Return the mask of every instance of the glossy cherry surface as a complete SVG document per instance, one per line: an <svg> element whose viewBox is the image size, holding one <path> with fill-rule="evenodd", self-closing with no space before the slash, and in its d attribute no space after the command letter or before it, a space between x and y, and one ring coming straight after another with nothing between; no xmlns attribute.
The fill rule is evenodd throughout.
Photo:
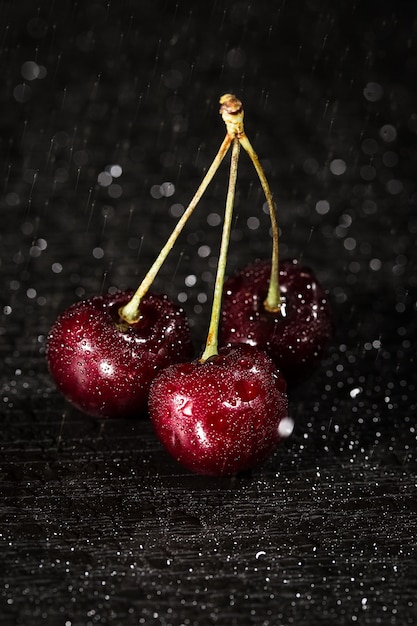
<svg viewBox="0 0 417 626"><path fill-rule="evenodd" d="M152 423L159 438L165 447L177 461L187 468L197 473L215 476L232 475L251 468L267 458L272 453L280 438L279 423L287 414L286 382L269 357L263 352L249 346L241 346L222 348L219 354L202 363L198 361L170 366L159 374L152 383L149 400L149 409Z"/></svg>
<svg viewBox="0 0 417 626"><path fill-rule="evenodd" d="M252 345L266 351L283 373L289 383L300 379L309 374L311 370L321 359L333 333L333 320L331 308L326 294L310 269L302 266L295 259L280 262L279 276L282 304L281 311L277 313L270 313L266 311L263 304L267 294L271 265L269 261L259 261L246 267L226 281L224 287L220 334L221 345L240 343Z"/></svg>
<svg viewBox="0 0 417 626"><path fill-rule="evenodd" d="M140 305L141 319L135 324L124 323L119 316L119 308L128 302L134 292L118 292L81 301L70 306L56 321L48 334L46 355L50 372L58 388L68 400L83 412L99 417L132 417L146 411L148 393L151 382L160 368L191 358L192 348L188 324L185 313L164 295L146 294Z"/></svg>

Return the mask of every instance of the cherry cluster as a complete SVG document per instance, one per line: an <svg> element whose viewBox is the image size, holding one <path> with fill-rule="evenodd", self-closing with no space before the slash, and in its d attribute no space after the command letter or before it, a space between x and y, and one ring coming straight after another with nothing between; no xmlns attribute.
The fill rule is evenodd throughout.
<svg viewBox="0 0 417 626"><path fill-rule="evenodd" d="M197 473L215 476L232 475L252 468L270 455L283 435L282 425L288 413L287 384L303 378L321 359L333 331L332 313L326 294L311 271L294 260L279 261L276 209L269 186L257 156L244 130L242 104L234 95L226 94L220 98L220 112L226 125L226 137L195 195L136 292L126 291L95 297L73 304L59 316L48 334L46 355L50 372L58 388L70 402L83 412L99 418L135 417L148 412L156 434L165 447L180 464ZM150 291L154 278L231 146L232 150L229 180L210 324L205 348L200 358L193 360L193 347L185 312L167 297ZM232 220L240 147L247 152L259 177L267 202L271 219L272 241L272 259L256 261L225 281L227 256Z"/></svg>

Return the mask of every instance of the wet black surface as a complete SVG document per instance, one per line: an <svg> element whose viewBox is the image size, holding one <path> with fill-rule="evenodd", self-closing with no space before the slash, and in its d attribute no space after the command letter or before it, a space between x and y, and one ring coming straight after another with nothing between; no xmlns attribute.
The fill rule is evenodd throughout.
<svg viewBox="0 0 417 626"><path fill-rule="evenodd" d="M218 2L210 3L126 2L4 2L0 3L1 297L0 345L1 407L1 625L179 624L414 624L417 618L416 381L416 131L415 78L417 67L415 10L411 3L311 2ZM246 130L264 165L279 208L282 257L303 258L329 290L337 320L337 332L326 360L313 376L290 393L294 433L263 466L240 478L216 480L188 474L163 452L147 420L95 422L68 406L51 383L44 361L45 336L59 311L79 298L138 284L177 220L178 204L187 205L223 138L225 129L218 115L218 96L231 90L245 102ZM157 278L156 286L184 305L191 320L196 351L204 344L220 236L218 217L223 211L227 174L223 166ZM254 171L242 153L235 222L229 260L229 272L270 251L268 219Z"/></svg>

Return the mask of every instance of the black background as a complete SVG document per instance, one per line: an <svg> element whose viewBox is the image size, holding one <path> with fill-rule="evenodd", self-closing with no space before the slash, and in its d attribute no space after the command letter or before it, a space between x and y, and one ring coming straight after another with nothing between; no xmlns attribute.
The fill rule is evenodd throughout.
<svg viewBox="0 0 417 626"><path fill-rule="evenodd" d="M157 624L162 625L414 624L417 620L416 303L416 129L417 22L412 3L291 1L224 2L113 1L59 2L0 2L0 77L1 396L0 622L5 625ZM218 114L218 97L225 92L235 93L245 102L246 130L262 161L279 207L282 257L299 257L313 268L331 295L338 329L323 366L289 395L295 431L263 466L242 477L218 480L191 475L171 460L157 442L147 419L96 422L71 408L54 388L44 361L45 335L59 312L77 299L139 283L176 222L176 204L187 205L224 136L224 126ZM223 212L228 167L224 164L158 275L155 286L183 304L191 320L197 354L205 341L220 235L212 216ZM242 154L228 272L270 252L269 223L256 175L246 155ZM117 164L123 171L108 187L97 182L100 173ZM173 194L155 198L164 181Z"/></svg>

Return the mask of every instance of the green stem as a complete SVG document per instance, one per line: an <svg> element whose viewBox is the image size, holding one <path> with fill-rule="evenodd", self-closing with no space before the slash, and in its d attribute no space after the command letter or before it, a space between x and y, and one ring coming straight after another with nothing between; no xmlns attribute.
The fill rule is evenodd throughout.
<svg viewBox="0 0 417 626"><path fill-rule="evenodd" d="M258 157L246 135L239 136L239 141L248 154L255 168L258 175L265 195L269 210L270 216L273 242L272 247L271 272L268 293L264 303L265 309L270 312L278 312L281 307L281 303L279 283L279 231L275 205L269 185Z"/></svg>
<svg viewBox="0 0 417 626"><path fill-rule="evenodd" d="M233 139L227 134L222 144L209 169L203 179L193 198L181 217L177 222L176 226L140 285L130 301L124 306L120 308L119 313L120 317L126 322L130 324L137 322L140 318L140 313L139 308L141 299L147 293L157 274L181 232L185 224L191 215L215 174L226 154Z"/></svg>
<svg viewBox="0 0 417 626"><path fill-rule="evenodd" d="M215 285L211 317L205 349L199 362L204 362L211 357L218 354L218 332L224 281L226 268L228 248L229 244L232 221L235 192L237 177L240 146L239 139L235 136L233 143L228 187L222 236Z"/></svg>

